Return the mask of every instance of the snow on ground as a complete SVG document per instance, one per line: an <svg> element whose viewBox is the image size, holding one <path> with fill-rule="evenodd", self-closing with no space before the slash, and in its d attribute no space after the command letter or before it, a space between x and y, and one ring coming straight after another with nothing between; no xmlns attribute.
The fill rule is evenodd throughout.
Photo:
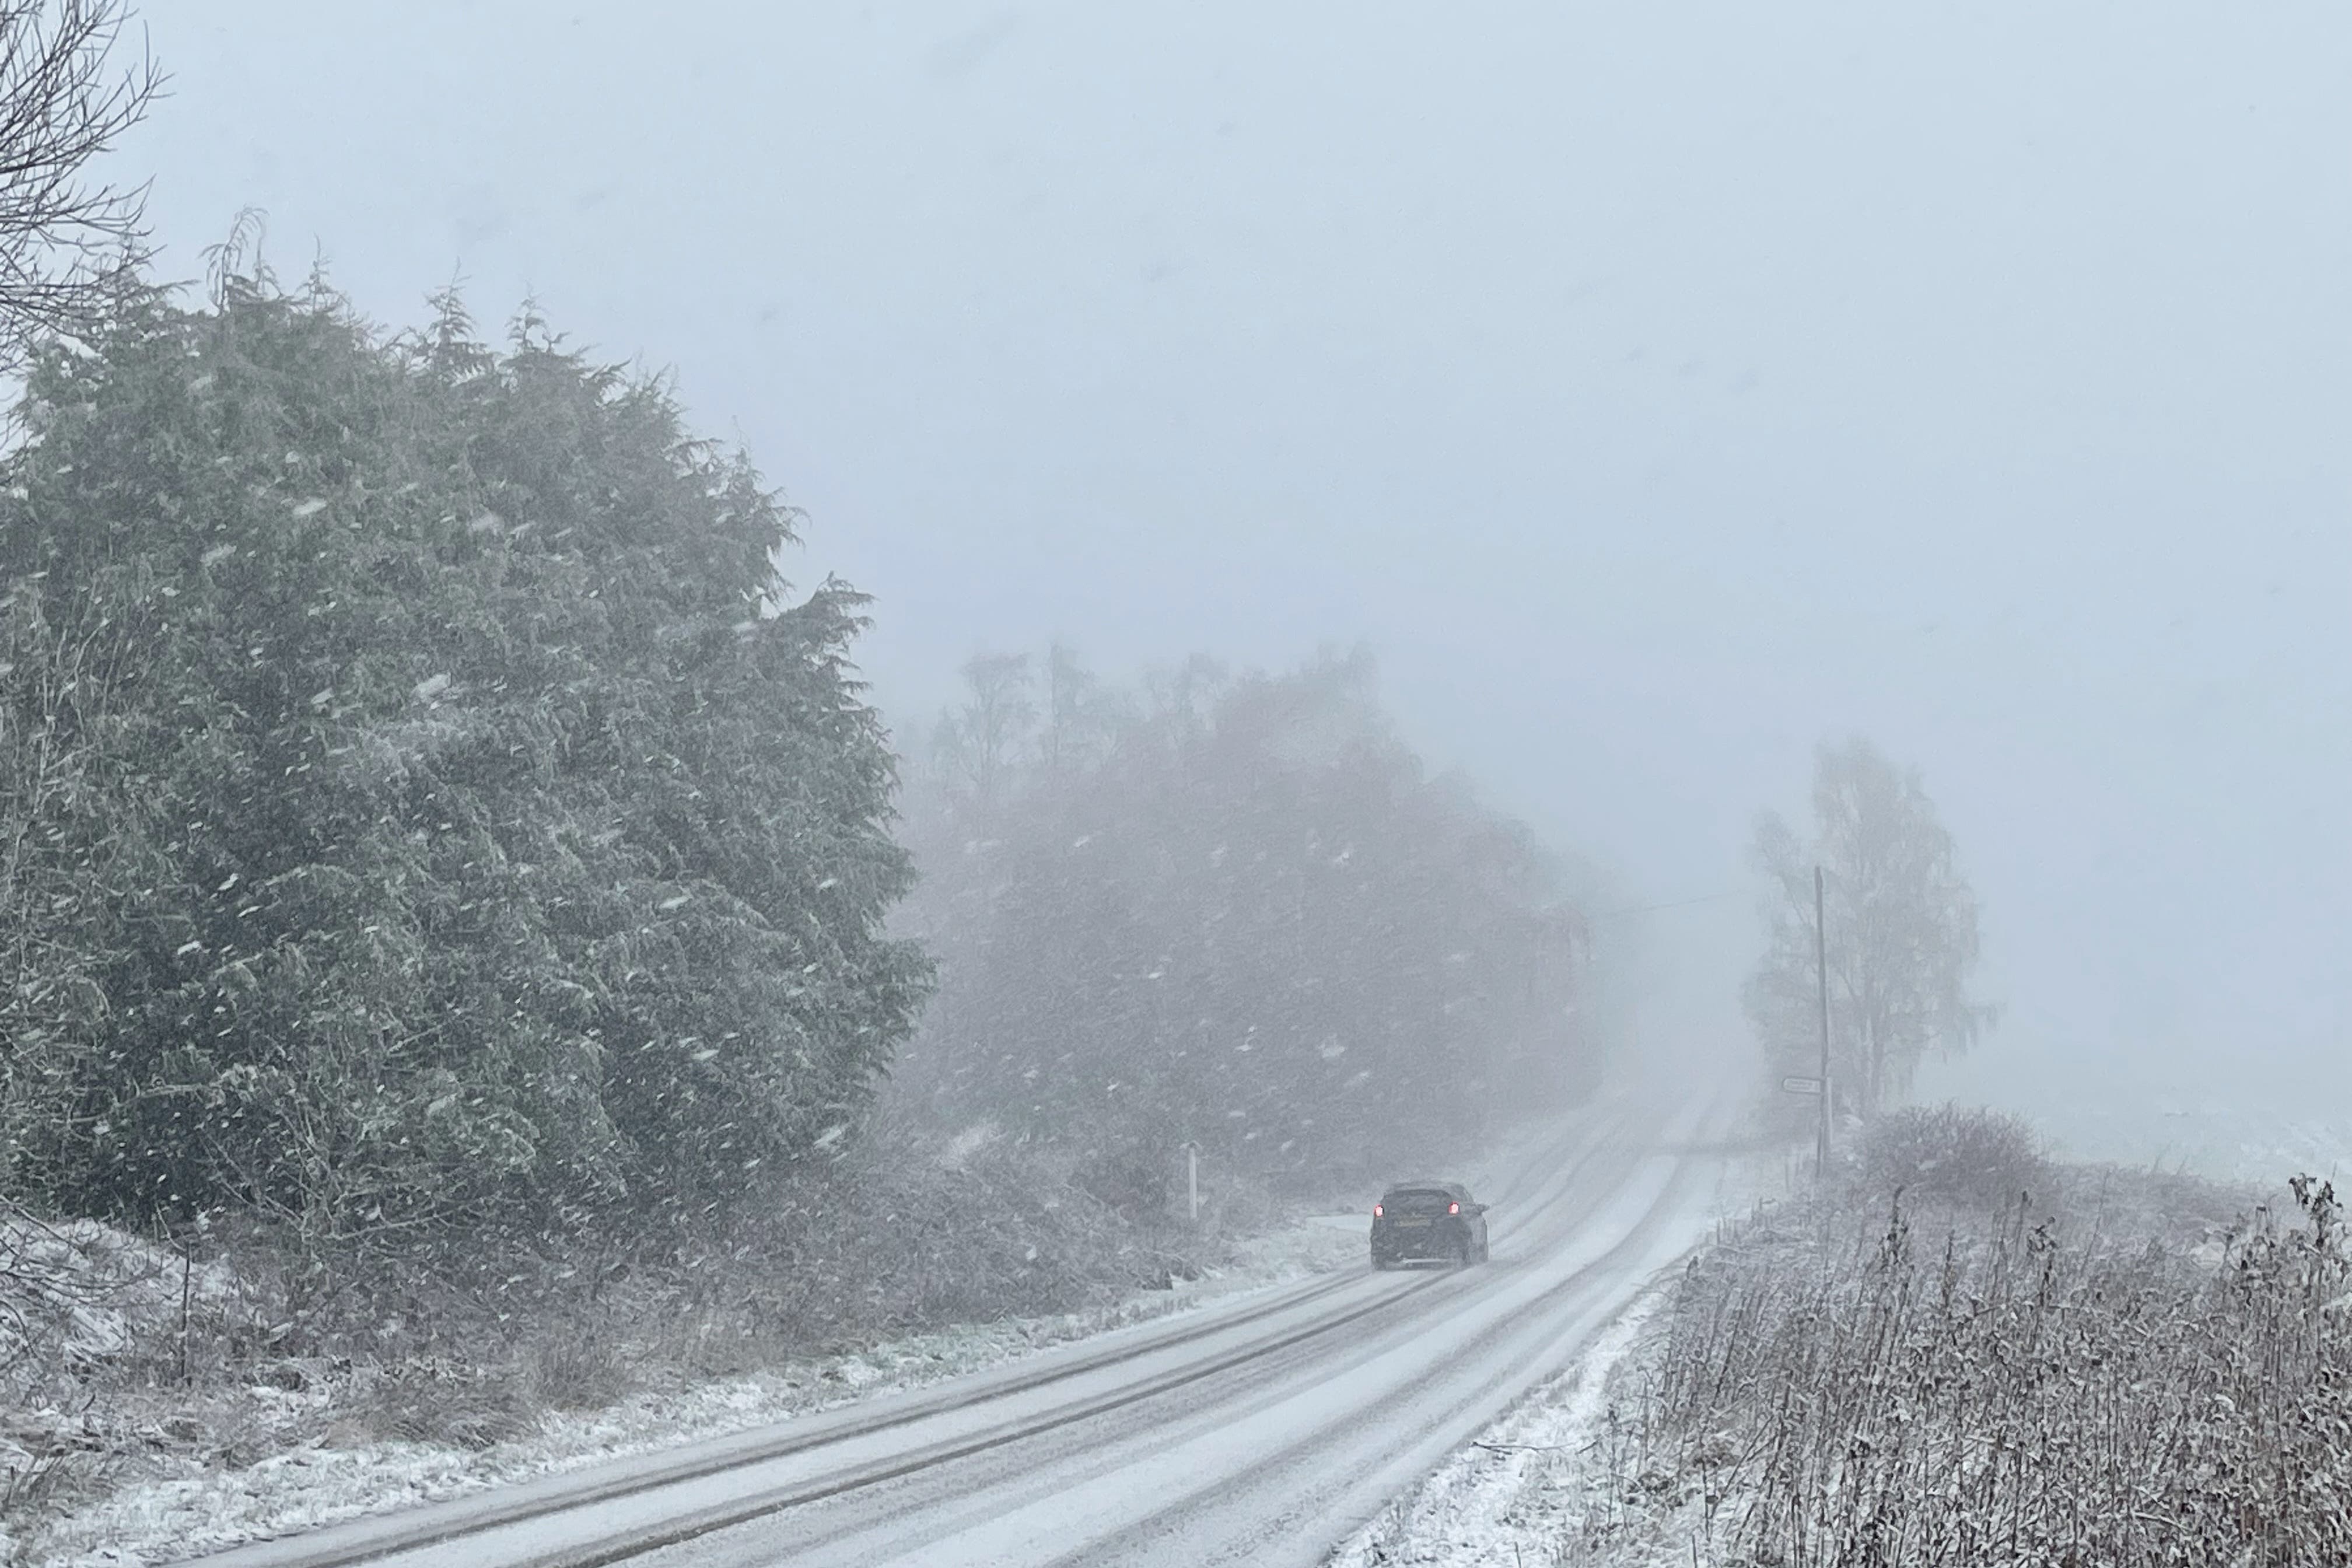
<svg viewBox="0 0 2352 1568"><path fill-rule="evenodd" d="M1539 1389L1485 1435L1334 1552L1328 1568L1383 1568L1391 1564L1552 1564L1601 1500L1610 1486L1606 1449L1611 1438L1610 1403L1624 1392L1618 1376L1661 1300L1664 1285L1658 1282L1605 1331L1572 1367Z"/></svg>
<svg viewBox="0 0 2352 1568"><path fill-rule="evenodd" d="M2273 1186L2293 1174L2305 1173L2343 1183L2352 1173L2352 1120L2288 1115L2254 1106L2181 1095L2152 1098L2143 1103L2087 1107L2072 1113L2056 1131L2061 1149L2075 1157L2147 1165L2226 1182L2252 1182Z"/></svg>
<svg viewBox="0 0 2352 1568"><path fill-rule="evenodd" d="M0 1202L0 1368L15 1371L21 1357L46 1356L68 1366L93 1364L122 1352L138 1338L168 1336L187 1310L216 1315L243 1304L234 1276L218 1264L197 1265L125 1231L89 1219L45 1223Z"/></svg>
<svg viewBox="0 0 2352 1568"><path fill-rule="evenodd" d="M251 1541L451 1498L807 1415L998 1365L1055 1345L1360 1262L1369 1225L1370 1194L1360 1211L1307 1215L1234 1245L1231 1263L1170 1289L1142 1292L1105 1310L954 1328L681 1389L642 1390L601 1411L545 1414L528 1435L478 1449L352 1436L302 1442L238 1468L190 1450L153 1452L140 1462L151 1475L59 1518L17 1526L15 1543L0 1530L0 1568L139 1568ZM1481 1189L1500 1185L1506 1173L1525 1167L1553 1130L1535 1125L1496 1142L1462 1171ZM325 1414L335 1392L322 1385L293 1392L261 1386L247 1391L258 1416L291 1416L301 1404Z"/></svg>
<svg viewBox="0 0 2352 1568"><path fill-rule="evenodd" d="M195 1455L157 1456L163 1478L124 1488L74 1513L0 1536L0 1568L132 1568L403 1507L433 1501L830 1409L855 1399L918 1387L952 1375L992 1367L1043 1349L1359 1261L1369 1221L1360 1215L1310 1215L1239 1245L1234 1264L1169 1290L1143 1292L1106 1310L969 1326L898 1340L856 1352L796 1361L763 1372L680 1390L640 1393L602 1411L547 1415L528 1436L478 1451L417 1443L372 1442L348 1447L316 1441L236 1469L210 1465ZM261 1403L326 1399L327 1394L256 1387L249 1394Z"/></svg>
<svg viewBox="0 0 2352 1568"><path fill-rule="evenodd" d="M1661 1481L1632 1449L1635 1423L1620 1415L1641 1399L1650 1328L1683 1264L1662 1269L1576 1360L1333 1552L1326 1568L1381 1568L1408 1564L1452 1568L1550 1568L1557 1563L1606 1562L1613 1568L1673 1568L1688 1561L1688 1539L1725 1511L1720 1501L1643 1483ZM1766 1145L1732 1161L1714 1197L1718 1215L1735 1215L1802 1184L1803 1157ZM1625 1496L1627 1477L1634 1477L1639 1497Z"/></svg>
<svg viewBox="0 0 2352 1568"><path fill-rule="evenodd" d="M1656 1351L1647 1333L1669 1288L1669 1270L1568 1369L1335 1552L1327 1568L1381 1568L1408 1564L1444 1568L1552 1568L1568 1563L1654 1568L1713 1560L1725 1524L1744 1515L1746 1497L1709 1497L1686 1480L1650 1468L1639 1448L1637 1411ZM2177 1100L2138 1108L2093 1107L2075 1113L2059 1144L2062 1154L2276 1188L2288 1173L2305 1171L2344 1184L2352 1173L2352 1122L2289 1118L2214 1102ZM1744 1195L1727 1191L1727 1206L1801 1184L1802 1158L1787 1157L1776 1183L1773 1160L1760 1155L1747 1163Z"/></svg>

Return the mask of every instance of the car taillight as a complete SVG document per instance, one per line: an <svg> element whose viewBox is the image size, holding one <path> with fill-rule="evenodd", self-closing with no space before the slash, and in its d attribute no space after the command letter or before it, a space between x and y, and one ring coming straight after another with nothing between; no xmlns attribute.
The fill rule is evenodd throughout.
<svg viewBox="0 0 2352 1568"><path fill-rule="evenodd" d="M1383 1214L1383 1208L1381 1205L1376 1204L1372 1212L1373 1217L1378 1218L1382 1217Z"/></svg>
<svg viewBox="0 0 2352 1568"><path fill-rule="evenodd" d="M1458 1215L1460 1211L1460 1204L1456 1202L1449 1203L1448 1215Z"/></svg>

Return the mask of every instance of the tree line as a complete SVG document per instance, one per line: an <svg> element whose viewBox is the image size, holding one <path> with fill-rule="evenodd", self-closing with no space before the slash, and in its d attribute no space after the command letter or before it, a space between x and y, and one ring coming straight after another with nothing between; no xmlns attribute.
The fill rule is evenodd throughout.
<svg viewBox="0 0 2352 1568"><path fill-rule="evenodd" d="M1128 691L1108 689L1070 658L978 661L897 823L897 758L848 662L865 601L838 582L795 593L774 564L798 518L744 460L692 436L667 388L571 352L528 310L493 348L448 294L422 331L384 335L318 280L286 290L231 247L205 303L121 278L84 331L33 357L18 446L0 464L0 1187L56 1208L170 1220L221 1210L264 1216L327 1249L495 1226L556 1226L720 1206L854 1136L887 1074L941 1126L982 1122L1075 1143L1103 1172L1161 1171L1184 1142L1266 1174L1372 1150L1391 1129L1460 1138L1530 1097L1573 1093L1593 1068L1577 1017L1582 930L1527 832L1424 771L1381 715L1366 660L1330 658L1287 676L1234 676L1199 661Z"/></svg>
<svg viewBox="0 0 2352 1568"><path fill-rule="evenodd" d="M799 520L745 459L693 437L667 388L569 350L529 310L493 348L448 294L422 331L382 334L318 280L285 290L230 248L205 303L121 276L74 335L49 337L29 363L18 441L0 467L0 1187L55 1207L167 1219L224 1209L268 1216L321 1244L724 1206L778 1169L854 1139L884 1081L932 1128L1062 1142L1109 1192L1156 1192L1187 1144L1252 1173L1328 1173L1470 1137L1508 1112L1579 1095L1596 1077L1586 931L1550 856L1453 779L1430 776L1380 710L1369 659L1328 656L1286 674L1236 674L1201 659L1125 688L1100 681L1068 650L976 659L898 797L899 762L849 662L865 601L836 581L795 593L775 566ZM1977 907L1918 778L1857 742L1818 758L1811 842L1768 816L1756 844L1772 894L1748 1010L1779 1066L1807 1072L1818 1048L1811 871L1825 867L1836 1108L1864 1116L1901 1099L1927 1056L1967 1049L1991 1016L1970 996Z"/></svg>
<svg viewBox="0 0 2352 1568"><path fill-rule="evenodd" d="M281 288L240 223L197 303L148 276L141 192L89 178L92 161L151 107L163 81L151 60L116 69L121 0L0 9L0 366L25 375L0 499L0 1196L144 1222L257 1215L320 1253L472 1232L712 1213L854 1139L887 1077L940 1127L981 1123L1071 1143L1111 1187L1186 1142L1269 1175L1370 1149L1391 1130L1459 1138L1508 1108L1579 1090L1595 1061L1577 1008L1590 951L1551 863L1522 829L1424 771L1381 715L1365 660L1333 658L1285 676L1234 676L1201 660L1124 691L1105 687L1068 655L976 660L898 820L898 759L849 661L866 601L835 580L796 590L776 566L800 520L746 459L695 436L667 386L572 351L528 307L494 344L446 292L421 331L382 332L318 277Z"/></svg>
<svg viewBox="0 0 2352 1568"><path fill-rule="evenodd" d="M1368 657L1326 657L1287 675L1236 674L1201 659L1123 690L1104 686L1065 647L974 660L909 794L908 837L925 872L906 917L940 964L940 993L901 1059L896 1087L936 1124L1074 1142L1110 1175L1151 1189L1186 1143L1233 1167L1266 1175L1361 1169L1405 1146L1458 1142L1503 1118L1580 1093L1598 1068L1580 1006L1589 950L1580 916L1559 893L1559 868L1522 826L1482 806L1456 779L1431 777L1381 711Z"/></svg>

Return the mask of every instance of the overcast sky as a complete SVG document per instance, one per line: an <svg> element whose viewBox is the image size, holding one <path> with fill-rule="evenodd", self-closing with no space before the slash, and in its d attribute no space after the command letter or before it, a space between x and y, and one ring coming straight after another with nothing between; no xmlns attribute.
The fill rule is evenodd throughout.
<svg viewBox="0 0 2352 1568"><path fill-rule="evenodd" d="M801 578L838 572L878 597L864 661L894 714L928 714L968 652L1064 637L1114 672L1203 649L1251 665L1366 640L1411 738L1509 808L1664 900L1747 888L1742 847L1758 806L1801 807L1815 741L1861 731L1924 771L1982 896L2000 1031L1960 1084L2039 1108L2239 1080L2298 1109L2352 1112L2352 11L2326 5L1275 4L341 4L151 0L143 13L173 93L121 155L153 184L167 270L189 278L242 206L266 209L274 262L297 276L318 250L362 310L402 324L454 273L492 321L529 293L579 342L670 369L702 427L740 439L810 516ZM1686 1026L1727 1028L1745 897L1657 917Z"/></svg>

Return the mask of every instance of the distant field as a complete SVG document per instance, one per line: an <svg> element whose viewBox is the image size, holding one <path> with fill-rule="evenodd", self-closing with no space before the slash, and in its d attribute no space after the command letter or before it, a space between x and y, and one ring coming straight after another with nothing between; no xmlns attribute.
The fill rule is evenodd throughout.
<svg viewBox="0 0 2352 1568"><path fill-rule="evenodd" d="M2157 1167L2225 1182L2274 1182L2298 1171L2340 1181L2352 1174L2352 1119L2300 1117L2232 1104L2184 1099L2134 1107L2087 1108L2071 1116L2057 1140L2063 1152L2074 1159Z"/></svg>

